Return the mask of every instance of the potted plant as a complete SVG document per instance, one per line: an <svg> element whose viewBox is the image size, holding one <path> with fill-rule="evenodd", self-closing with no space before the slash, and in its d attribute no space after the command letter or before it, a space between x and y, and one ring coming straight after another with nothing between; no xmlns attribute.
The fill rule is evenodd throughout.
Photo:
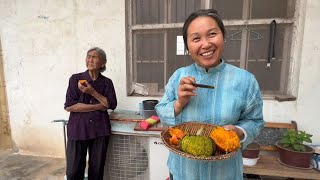
<svg viewBox="0 0 320 180"><path fill-rule="evenodd" d="M242 151L243 163L244 165L248 165L251 166L256 164L259 158L260 148L260 144L255 142L251 142L253 143L248 144L246 148Z"/></svg>
<svg viewBox="0 0 320 180"><path fill-rule="evenodd" d="M313 148L307 145L303 144L305 142L312 143L311 139L312 135L307 133L304 131L297 131L289 129L283 134L282 139L279 139L281 140L276 142L276 145L279 149L279 158L280 162L286 165L287 165L300 168L310 168L310 164L312 156L314 152Z"/></svg>

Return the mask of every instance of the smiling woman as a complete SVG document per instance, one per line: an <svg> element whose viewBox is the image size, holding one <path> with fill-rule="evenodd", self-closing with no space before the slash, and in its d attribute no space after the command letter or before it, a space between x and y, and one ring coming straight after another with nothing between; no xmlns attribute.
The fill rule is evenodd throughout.
<svg viewBox="0 0 320 180"><path fill-rule="evenodd" d="M217 66L220 62L220 58L222 54L224 47L224 38L223 33L221 29L216 21L212 21L212 17L199 17L197 21L192 21L189 25L188 30L186 47L190 55L195 62L206 69L206 71L211 67Z"/></svg>
<svg viewBox="0 0 320 180"><path fill-rule="evenodd" d="M181 180L198 179L196 180L218 179L227 180L231 179L240 180L242 179L243 168L241 150L236 150L240 145L244 148L257 136L264 125L262 110L262 106L263 102L258 84L254 76L249 72L226 63L221 57L224 49L224 26L220 17L216 10L212 9L204 9L193 12L186 20L183 27L183 36L186 48L194 63L188 66L180 68L173 73L166 86L164 95L160 101L156 106L156 110L163 124L174 125L179 125L186 122L194 121L221 126L221 130L228 129L235 133L231 136L238 140L231 141L226 145L222 142L217 146L229 152L234 150L235 156L227 160L207 162L199 161L191 161L185 157L170 152L168 163L169 169L172 176L170 179ZM218 131L212 135L214 138L223 136L230 133L220 133L230 131ZM195 86L196 82L200 84L204 84L213 86L216 88L200 88Z"/></svg>
<svg viewBox="0 0 320 180"><path fill-rule="evenodd" d="M220 62L220 58L223 52L224 48L224 42L225 28L219 16L215 13L209 13L209 16L201 16L197 18L197 21L193 21L196 16L190 16L186 21L183 27L183 36L185 45L187 50L192 58L198 65L203 66L207 71L211 67L217 66ZM211 20L214 19L214 21Z"/></svg>

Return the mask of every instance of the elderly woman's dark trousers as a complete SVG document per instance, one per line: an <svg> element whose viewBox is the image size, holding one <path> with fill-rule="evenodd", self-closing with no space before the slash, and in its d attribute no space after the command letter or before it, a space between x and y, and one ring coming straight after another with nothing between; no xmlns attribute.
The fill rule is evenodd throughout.
<svg viewBox="0 0 320 180"><path fill-rule="evenodd" d="M103 178L106 155L110 136L103 136L94 139L86 140L68 140L67 145L67 163L66 174L68 180L83 180L85 171L87 150L89 155L88 170L88 180L102 180Z"/></svg>

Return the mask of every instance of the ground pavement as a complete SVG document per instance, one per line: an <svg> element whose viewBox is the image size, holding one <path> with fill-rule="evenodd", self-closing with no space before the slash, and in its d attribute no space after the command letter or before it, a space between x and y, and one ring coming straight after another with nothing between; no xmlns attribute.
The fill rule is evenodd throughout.
<svg viewBox="0 0 320 180"><path fill-rule="evenodd" d="M0 180L63 180L65 173L65 158L52 158L48 157L30 156L23 155L17 154L7 150L0 150Z"/></svg>

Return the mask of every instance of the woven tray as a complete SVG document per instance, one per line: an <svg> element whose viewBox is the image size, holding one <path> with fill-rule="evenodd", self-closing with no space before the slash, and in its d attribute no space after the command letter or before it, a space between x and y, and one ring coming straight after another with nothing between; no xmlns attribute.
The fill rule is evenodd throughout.
<svg viewBox="0 0 320 180"><path fill-rule="evenodd" d="M178 146L172 145L171 145L169 140L171 137L170 132L169 134L169 129L167 129L161 132L161 138L165 146L171 151L181 156L192 159L196 160L215 161L228 159L236 154L237 149L233 151L228 153L222 152L217 149L215 155L206 157L200 156L196 156L183 152ZM206 123L196 122L187 122L171 127L173 128L177 128L181 130L189 135L196 135L197 131L202 127L203 127L203 133L202 135L209 137L211 132L216 126L216 125Z"/></svg>

